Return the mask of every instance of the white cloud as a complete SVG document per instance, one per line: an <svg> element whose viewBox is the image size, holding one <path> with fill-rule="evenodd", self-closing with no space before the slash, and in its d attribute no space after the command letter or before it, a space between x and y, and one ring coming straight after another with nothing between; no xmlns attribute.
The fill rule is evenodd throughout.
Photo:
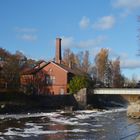
<svg viewBox="0 0 140 140"><path fill-rule="evenodd" d="M128 69L133 69L140 68L140 61L138 60L134 60L124 59L126 60L121 60L121 68Z"/></svg>
<svg viewBox="0 0 140 140"><path fill-rule="evenodd" d="M19 27L15 27L14 29L17 35L16 35L18 39L25 41L33 42L37 40L38 37L37 36L38 29L34 28L22 27L23 28Z"/></svg>
<svg viewBox="0 0 140 140"><path fill-rule="evenodd" d="M33 42L37 40L37 36L36 35L28 34L24 34L17 37L20 39L26 41Z"/></svg>
<svg viewBox="0 0 140 140"><path fill-rule="evenodd" d="M123 8L131 10L135 9L140 8L140 0L115 0L113 4L114 7Z"/></svg>
<svg viewBox="0 0 140 140"><path fill-rule="evenodd" d="M95 29L104 30L109 29L113 27L115 23L115 17L113 16L105 16L103 17L98 20L98 21L93 24L93 28Z"/></svg>
<svg viewBox="0 0 140 140"><path fill-rule="evenodd" d="M120 13L120 17L124 18L125 17L126 17L131 13L130 10L124 10L124 11Z"/></svg>
<svg viewBox="0 0 140 140"><path fill-rule="evenodd" d="M117 0L113 1L112 5L114 8L118 8L122 9L121 13L120 14L121 17L125 17L132 13L133 11L140 8L140 0Z"/></svg>
<svg viewBox="0 0 140 140"><path fill-rule="evenodd" d="M80 28L84 29L88 28L88 27L90 23L90 19L87 17L85 16L84 15L79 23Z"/></svg>
<svg viewBox="0 0 140 140"><path fill-rule="evenodd" d="M106 36L98 36L98 37L91 39L83 40L78 42L77 43L73 37L62 37L62 47L67 48L75 48L73 47L80 48L86 48L97 47L101 45L107 38Z"/></svg>
<svg viewBox="0 0 140 140"><path fill-rule="evenodd" d="M139 59L129 59L129 54L125 53L127 52L118 53L113 50L110 51L111 59L111 60L115 60L118 56L120 59L120 65L122 69L133 69L140 68L140 63Z"/></svg>
<svg viewBox="0 0 140 140"><path fill-rule="evenodd" d="M78 44L78 47L83 48L84 48L87 47L85 48L90 47L95 47L96 45L96 47L102 44L107 38L106 36L99 36L93 39L90 39L82 41L81 40Z"/></svg>
<svg viewBox="0 0 140 140"><path fill-rule="evenodd" d="M15 30L17 32L30 33L28 32L33 33L38 31L38 29L34 28L29 28L25 27L21 28L20 27L16 27Z"/></svg>
<svg viewBox="0 0 140 140"><path fill-rule="evenodd" d="M70 48L74 46L75 46L74 38L72 37L62 37L62 46L65 48Z"/></svg>

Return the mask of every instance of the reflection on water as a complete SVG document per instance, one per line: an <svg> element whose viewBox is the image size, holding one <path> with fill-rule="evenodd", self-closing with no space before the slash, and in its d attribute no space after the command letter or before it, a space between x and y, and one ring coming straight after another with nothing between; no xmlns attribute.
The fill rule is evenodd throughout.
<svg viewBox="0 0 140 140"><path fill-rule="evenodd" d="M57 111L59 112L43 113L34 114L12 115L0 115L0 140L14 139L23 140L122 140L132 140L136 138L139 134L140 128L140 120L136 120L128 119L126 116L126 111L123 109L119 109L117 110L112 110L99 112L93 111L78 111L74 112L71 114L66 114L63 112Z"/></svg>

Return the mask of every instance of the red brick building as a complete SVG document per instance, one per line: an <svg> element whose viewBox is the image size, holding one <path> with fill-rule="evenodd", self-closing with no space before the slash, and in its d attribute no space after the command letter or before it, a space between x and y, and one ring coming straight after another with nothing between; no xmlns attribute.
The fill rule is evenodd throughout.
<svg viewBox="0 0 140 140"><path fill-rule="evenodd" d="M36 93L41 94L51 94L55 95L60 94L66 94L69 92L68 89L68 84L69 82L76 73L76 71L62 64L61 49L61 40L62 39L58 38L56 40L56 51L55 62L53 61L47 63L44 61L41 62L32 69L29 70L22 73L21 78L21 88L22 86L25 90L26 92L26 89L29 85L34 87Z"/></svg>

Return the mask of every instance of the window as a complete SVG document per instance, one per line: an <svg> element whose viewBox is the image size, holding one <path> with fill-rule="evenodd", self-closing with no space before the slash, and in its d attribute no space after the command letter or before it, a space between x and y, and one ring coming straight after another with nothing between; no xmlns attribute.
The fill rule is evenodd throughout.
<svg viewBox="0 0 140 140"><path fill-rule="evenodd" d="M64 89L62 87L60 90L60 94L63 95L64 95Z"/></svg>
<svg viewBox="0 0 140 140"><path fill-rule="evenodd" d="M55 76L52 76L46 75L46 84L50 85L55 84Z"/></svg>
<svg viewBox="0 0 140 140"><path fill-rule="evenodd" d="M45 80L47 85L48 83L49 85L49 80L50 82L49 78L50 80L49 75L46 75Z"/></svg>
<svg viewBox="0 0 140 140"><path fill-rule="evenodd" d="M55 84L55 76L51 76L51 83L54 84Z"/></svg>

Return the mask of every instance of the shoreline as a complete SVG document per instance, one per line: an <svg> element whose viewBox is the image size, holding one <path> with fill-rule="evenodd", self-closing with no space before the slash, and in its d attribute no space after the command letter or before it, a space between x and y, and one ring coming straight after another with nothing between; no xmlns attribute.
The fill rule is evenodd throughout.
<svg viewBox="0 0 140 140"><path fill-rule="evenodd" d="M42 112L50 112L60 110L67 112L65 113L70 113L77 110L85 110L83 109L96 110L101 111L105 109L105 110L109 110L111 108L120 108L125 107L118 104L115 103L117 102L108 102L98 101L98 100L95 102L96 97L92 102L87 103L87 105L83 108L79 108L78 103L73 96L74 95L62 95L52 96L48 95L44 96L32 95L27 95L20 92L16 92L6 93L2 92L4 93L0 93L0 114L22 114Z"/></svg>

